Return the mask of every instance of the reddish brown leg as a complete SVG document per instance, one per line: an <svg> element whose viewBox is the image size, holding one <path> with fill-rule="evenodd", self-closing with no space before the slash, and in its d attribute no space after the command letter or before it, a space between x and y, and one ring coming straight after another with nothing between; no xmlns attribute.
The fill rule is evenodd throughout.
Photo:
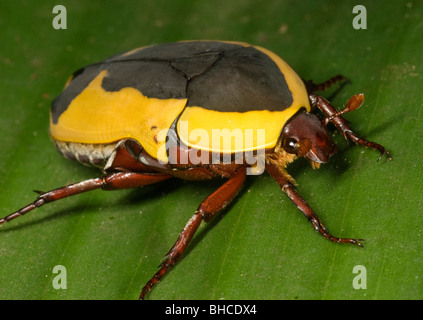
<svg viewBox="0 0 423 320"><path fill-rule="evenodd" d="M34 202L7 216L1 219L0 220L0 225L25 214L47 203L62 199L63 198L81 193L96 189L113 190L131 188L153 184L171 178L172 176L164 174L154 174L132 173L112 173L114 174L107 175L101 178L90 179L43 193L36 191L40 194Z"/></svg>
<svg viewBox="0 0 423 320"><path fill-rule="evenodd" d="M325 122L332 122L343 135L346 140L348 140L348 136L355 144L359 144L365 147L368 147L375 150L377 150L381 153L378 159L379 161L383 155L387 155L390 160L392 160L390 153L381 145L377 143L369 141L359 137L353 130L351 130L348 124L348 121L341 116L342 112L337 111L327 100L320 96L314 94L310 94L310 101L313 107L318 107L327 117Z"/></svg>
<svg viewBox="0 0 423 320"><path fill-rule="evenodd" d="M307 89L308 93L313 93L317 91L323 91L329 88L333 85L338 82L346 81L350 81L345 76L341 75L337 75L333 77L322 83L318 84L316 84L311 81L307 81L305 82Z"/></svg>
<svg viewBox="0 0 423 320"><path fill-rule="evenodd" d="M296 190L292 183L291 184L290 179L284 171L277 167L271 164L267 164L266 169L279 185L289 198L313 225L314 229L327 239L333 242L342 243L348 243L355 244L362 247L364 246L359 242L364 240L362 239L340 238L331 235L315 213L312 209Z"/></svg>
<svg viewBox="0 0 423 320"><path fill-rule="evenodd" d="M213 217L227 206L237 194L241 188L246 178L246 167L241 167L234 175L202 202L194 214L189 220L181 232L176 242L166 255L163 262L160 264L160 268L153 277L147 283L143 288L140 294L140 300L144 299L147 292L151 290L154 285L157 284L166 273L179 259L197 230L202 220L209 222Z"/></svg>

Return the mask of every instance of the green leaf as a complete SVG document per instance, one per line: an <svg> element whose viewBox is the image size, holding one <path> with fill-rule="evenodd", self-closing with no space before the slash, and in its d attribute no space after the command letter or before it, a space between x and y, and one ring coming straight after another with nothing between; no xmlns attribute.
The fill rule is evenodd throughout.
<svg viewBox="0 0 423 320"><path fill-rule="evenodd" d="M181 260L148 295L149 299L423 299L422 259L423 193L423 96L422 92L423 10L419 1L361 1L367 10L367 29L355 30L353 25L355 1L154 1L61 1L67 10L67 30L53 29L53 2L4 0L0 4L0 31L2 42L0 53L0 190L1 216L5 216L35 199L33 189L45 191L77 181L100 176L100 172L63 159L54 149L48 135L49 109L51 101L61 90L68 76L83 65L98 61L116 53L151 44L188 39L212 39L246 41L268 48L284 58L303 78L320 82L340 73L352 80L330 100L340 109L354 93L364 92L366 98L363 107L345 116L362 137L383 144L392 154L393 160L382 159L377 163L378 152L345 143L338 133L334 136L340 150L329 163L315 171L302 159L287 168L298 184L298 190L313 208L334 236L366 238L365 248L331 243L318 234L268 175L250 176L236 201L212 222L202 224ZM136 299L142 287L157 270L157 266L201 201L217 188L219 183L192 183L174 180L150 187L112 192L94 191L52 203L0 227L0 299ZM66 268L66 289L55 289L53 268L59 264ZM353 287L354 277L363 284L364 271L352 272L356 266L365 266L366 290Z"/></svg>

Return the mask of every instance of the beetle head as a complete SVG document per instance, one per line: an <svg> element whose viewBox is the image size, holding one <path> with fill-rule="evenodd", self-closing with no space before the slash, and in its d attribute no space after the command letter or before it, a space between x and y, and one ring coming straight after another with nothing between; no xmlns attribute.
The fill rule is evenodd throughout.
<svg viewBox="0 0 423 320"><path fill-rule="evenodd" d="M300 111L290 119L282 131L281 144L282 148L287 152L301 157L305 157L315 163L326 163L329 159L337 150L336 146L327 131L321 120L315 115L304 111Z"/></svg>

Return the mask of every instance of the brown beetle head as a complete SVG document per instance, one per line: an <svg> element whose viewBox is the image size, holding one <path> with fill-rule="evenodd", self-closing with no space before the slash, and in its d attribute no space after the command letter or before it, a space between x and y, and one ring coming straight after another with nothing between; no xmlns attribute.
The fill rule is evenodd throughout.
<svg viewBox="0 0 423 320"><path fill-rule="evenodd" d="M336 146L327 131L321 120L315 115L304 111L300 111L290 119L283 129L281 139L281 145L284 150L290 154L294 154L300 157L305 157L315 163L326 163L329 159L337 150Z"/></svg>

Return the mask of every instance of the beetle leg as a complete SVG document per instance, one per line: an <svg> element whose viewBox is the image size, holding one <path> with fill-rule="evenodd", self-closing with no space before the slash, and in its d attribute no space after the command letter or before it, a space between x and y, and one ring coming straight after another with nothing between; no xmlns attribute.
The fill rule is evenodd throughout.
<svg viewBox="0 0 423 320"><path fill-rule="evenodd" d="M0 220L0 225L25 214L47 203L55 201L70 196L97 189L114 190L138 187L156 183L171 178L172 176L164 174L149 174L137 173L120 172L107 175L101 178L96 178L83 181L46 192L46 193L35 191L40 194L35 201L15 212L1 219Z"/></svg>
<svg viewBox="0 0 423 320"><path fill-rule="evenodd" d="M348 124L348 121L343 118L340 114L327 100L320 96L314 94L310 94L310 101L313 107L317 107L325 114L328 120L333 123L342 134L348 142L348 136L355 144L359 144L367 148L368 147L375 150L377 150L381 153L378 159L379 161L384 154L391 160L393 160L389 152L381 145L377 143L360 138L353 130L351 130Z"/></svg>
<svg viewBox="0 0 423 320"><path fill-rule="evenodd" d="M349 79L342 75L337 75L332 77L326 81L322 83L318 84L313 83L313 81L305 81L306 88L309 93L313 93L317 91L323 91L329 88L333 85L338 82L345 81L349 81Z"/></svg>
<svg viewBox="0 0 423 320"><path fill-rule="evenodd" d="M329 240L333 242L342 243L348 243L357 245L363 247L363 245L359 242L364 240L363 239L341 238L336 237L331 235L315 213L309 205L295 189L290 176L287 176L287 173L276 166L270 165L266 165L266 169L271 176L272 176L289 198L312 224L315 230L319 232L322 236Z"/></svg>
<svg viewBox="0 0 423 320"><path fill-rule="evenodd" d="M197 230L202 220L209 222L213 217L227 206L239 192L246 178L246 168L241 166L234 175L202 202L192 217L190 218L181 232L176 242L166 255L163 262L159 266L160 268L152 278L147 283L143 288L139 297L142 301L149 290L150 291L154 285L158 283L167 272L179 259Z"/></svg>

